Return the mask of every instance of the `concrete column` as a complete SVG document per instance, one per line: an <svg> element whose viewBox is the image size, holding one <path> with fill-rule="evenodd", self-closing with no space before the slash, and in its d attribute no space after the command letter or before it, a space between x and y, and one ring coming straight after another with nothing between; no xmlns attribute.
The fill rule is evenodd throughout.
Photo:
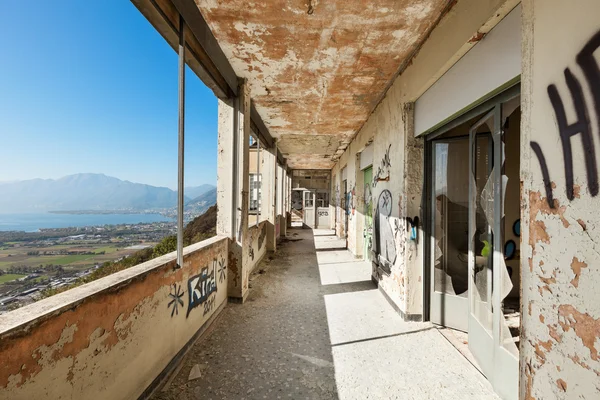
<svg viewBox="0 0 600 400"><path fill-rule="evenodd" d="M269 156L265 160L265 168L268 172L268 186L269 190L268 195L268 202L269 208L267 228L267 251L276 251L276 229L275 225L277 221L277 187L276 183L277 169L277 144L275 140L274 145L270 152Z"/></svg>
<svg viewBox="0 0 600 400"><path fill-rule="evenodd" d="M405 233L404 253L403 254L405 266L406 288L406 301L405 316L410 319L419 319L423 314L423 284L422 280L424 261L424 237L422 205L424 174L424 139L414 137L414 103L405 103L402 110L403 128L405 133L404 160L404 194L401 199L399 215L401 219L400 224ZM406 218L410 218L416 229L416 239L411 239L411 225Z"/></svg>
<svg viewBox="0 0 600 400"><path fill-rule="evenodd" d="M365 215L364 186L364 172L360 168L360 161L361 153L357 153L355 157L355 190L354 199L355 213L354 217L355 221L354 225L355 233L355 252L354 254L356 258L364 258L364 227Z"/></svg>
<svg viewBox="0 0 600 400"><path fill-rule="evenodd" d="M230 167L236 182L232 190L236 198L231 203L237 205L230 215L235 215L235 237L230 245L229 260L228 294L231 300L240 302L244 301L248 293L248 281L249 269L248 254L242 250L248 247L249 237L248 233L249 191L249 152L250 122L250 96L249 87L245 80L240 81L239 96L236 100L237 106L234 119L237 121L235 125L236 139L234 145L237 150L234 162Z"/></svg>
<svg viewBox="0 0 600 400"><path fill-rule="evenodd" d="M287 213L288 203L288 185L287 166L287 162L282 168L281 187L282 192L281 195L282 203L281 210L282 218L280 222L280 236L285 237L287 233L287 223L288 217Z"/></svg>
<svg viewBox="0 0 600 400"><path fill-rule="evenodd" d="M237 181L234 167L236 164L236 130L237 120L236 115L237 111L235 106L236 100L232 99L225 101L218 99L218 141L217 164L218 173L217 176L217 205L218 209L217 220L217 234L229 237L235 240L236 232L236 218L237 198L236 193Z"/></svg>

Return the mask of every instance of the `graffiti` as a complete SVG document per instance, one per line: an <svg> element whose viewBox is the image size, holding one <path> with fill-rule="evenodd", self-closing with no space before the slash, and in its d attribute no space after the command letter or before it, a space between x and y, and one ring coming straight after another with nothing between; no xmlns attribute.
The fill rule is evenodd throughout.
<svg viewBox="0 0 600 400"><path fill-rule="evenodd" d="M226 277L227 267L224 258L221 258L218 263L218 267L219 283L222 283L223 281Z"/></svg>
<svg viewBox="0 0 600 400"><path fill-rule="evenodd" d="M572 145L571 139L577 135L581 135L581 139L588 183L588 188L592 197L597 196L599 191L598 174L595 150L592 133L592 128L588 110L581 83L568 67L564 71L564 75L570 94L577 120L573 123L569 124L564 104L556 86L552 84L548 85L547 92L554 111L558 127L560 140L562 146L567 198L571 201L575 198ZM593 53L600 47L600 30L586 44L576 57L577 63L582 70L584 75L591 90L594 103L594 107L600 126L600 67ZM553 194L553 190L546 159L539 143L532 141L530 145L540 164L548 204L551 208L555 208Z"/></svg>
<svg viewBox="0 0 600 400"><path fill-rule="evenodd" d="M420 220L418 216L413 217L415 218L406 217L406 229L409 230L410 228L410 237L409 235L410 240L418 241L418 232L419 222Z"/></svg>
<svg viewBox="0 0 600 400"><path fill-rule="evenodd" d="M397 237L403 230L403 226L402 228L400 219L395 219L394 222L394 237Z"/></svg>
<svg viewBox="0 0 600 400"><path fill-rule="evenodd" d="M299 211L303 209L303 205L302 192L298 190L294 190L293 192L292 190L292 208Z"/></svg>
<svg viewBox="0 0 600 400"><path fill-rule="evenodd" d="M173 284L169 297L172 300L168 304L168 306L171 310L171 317L178 315L180 306L182 308L184 307L184 303L182 299L185 293L186 292L181 290L181 285L177 286L177 284Z"/></svg>
<svg viewBox="0 0 600 400"><path fill-rule="evenodd" d="M203 315L206 315L212 311L214 307L215 303L215 296L214 296L210 298L205 302L204 303L204 310Z"/></svg>
<svg viewBox="0 0 600 400"><path fill-rule="evenodd" d="M318 212L318 216L320 217L324 217L328 216L328 211L326 210L319 210Z"/></svg>
<svg viewBox="0 0 600 400"><path fill-rule="evenodd" d="M353 209L354 195L355 191L353 187L346 193L345 204L346 207L345 210L346 215L348 215L349 219L352 220L353 213Z"/></svg>
<svg viewBox="0 0 600 400"><path fill-rule="evenodd" d="M192 277L188 280L188 295L189 299L186 317L187 318L192 310L207 301L211 294L217 291L216 278L216 259L212 265L212 270L209 274L209 266L202 269L200 274Z"/></svg>
<svg viewBox="0 0 600 400"><path fill-rule="evenodd" d="M372 202L372 196L371 185L368 183L366 183L364 189L364 197L365 205L367 208L371 206Z"/></svg>
<svg viewBox="0 0 600 400"><path fill-rule="evenodd" d="M388 190L383 190L380 195L377 206L377 210L375 216L375 248L375 252L378 256L378 258L384 268L389 272L397 257L395 245L395 237L390 220L393 202L391 192Z"/></svg>
<svg viewBox="0 0 600 400"><path fill-rule="evenodd" d="M249 257L250 257L253 262L254 260L254 250L251 244L249 246Z"/></svg>
<svg viewBox="0 0 600 400"><path fill-rule="evenodd" d="M369 182L364 184L365 217L365 225L364 229L363 234L366 239L366 243L367 249L372 250L372 234L373 230L372 209L372 200L371 183Z"/></svg>
<svg viewBox="0 0 600 400"><path fill-rule="evenodd" d="M261 249L264 243L266 236L266 225L263 224L261 231L258 238L258 248Z"/></svg>
<svg viewBox="0 0 600 400"><path fill-rule="evenodd" d="M355 214L356 208L356 186L354 185L349 193L348 204L348 213L350 217L351 220Z"/></svg>
<svg viewBox="0 0 600 400"><path fill-rule="evenodd" d="M382 160L373 179L373 187L376 187L377 183L381 181L389 181L390 177L390 170L391 166L390 159L390 155L391 143L388 147Z"/></svg>

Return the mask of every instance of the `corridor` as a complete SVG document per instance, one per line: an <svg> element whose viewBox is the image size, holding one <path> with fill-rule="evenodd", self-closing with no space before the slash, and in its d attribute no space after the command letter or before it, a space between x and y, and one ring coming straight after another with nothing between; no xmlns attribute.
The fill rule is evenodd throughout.
<svg viewBox="0 0 600 400"><path fill-rule="evenodd" d="M430 399L497 399L484 377L429 323L404 322L372 282L370 264L356 259L344 248L345 241L338 240L330 230L290 229L272 260L268 254L250 279L250 295L245 304L229 304L206 334L195 344L167 383L154 394L154 399Z"/></svg>

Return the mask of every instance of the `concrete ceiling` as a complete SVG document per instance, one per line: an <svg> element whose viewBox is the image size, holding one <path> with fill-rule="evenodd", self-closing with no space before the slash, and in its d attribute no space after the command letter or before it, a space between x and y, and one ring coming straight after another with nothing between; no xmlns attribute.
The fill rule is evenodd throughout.
<svg viewBox="0 0 600 400"><path fill-rule="evenodd" d="M238 76L247 78L257 110L273 136L279 140L279 148L288 161L288 166L295 169L330 169L364 123L384 94L391 81L415 52L452 1L448 0L270 0L255 1L240 0L195 0L201 12Z"/></svg>

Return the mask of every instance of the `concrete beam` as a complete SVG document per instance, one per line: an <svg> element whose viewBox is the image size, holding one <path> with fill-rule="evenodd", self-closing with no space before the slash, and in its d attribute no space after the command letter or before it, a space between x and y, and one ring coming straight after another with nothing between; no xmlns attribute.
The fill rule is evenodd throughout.
<svg viewBox="0 0 600 400"><path fill-rule="evenodd" d="M196 3L192 0L171 0L176 9L183 18L202 49L203 53L206 57L199 61L204 62L210 62L215 66L218 72L227 84L231 94L238 95L238 78L201 13Z"/></svg>

